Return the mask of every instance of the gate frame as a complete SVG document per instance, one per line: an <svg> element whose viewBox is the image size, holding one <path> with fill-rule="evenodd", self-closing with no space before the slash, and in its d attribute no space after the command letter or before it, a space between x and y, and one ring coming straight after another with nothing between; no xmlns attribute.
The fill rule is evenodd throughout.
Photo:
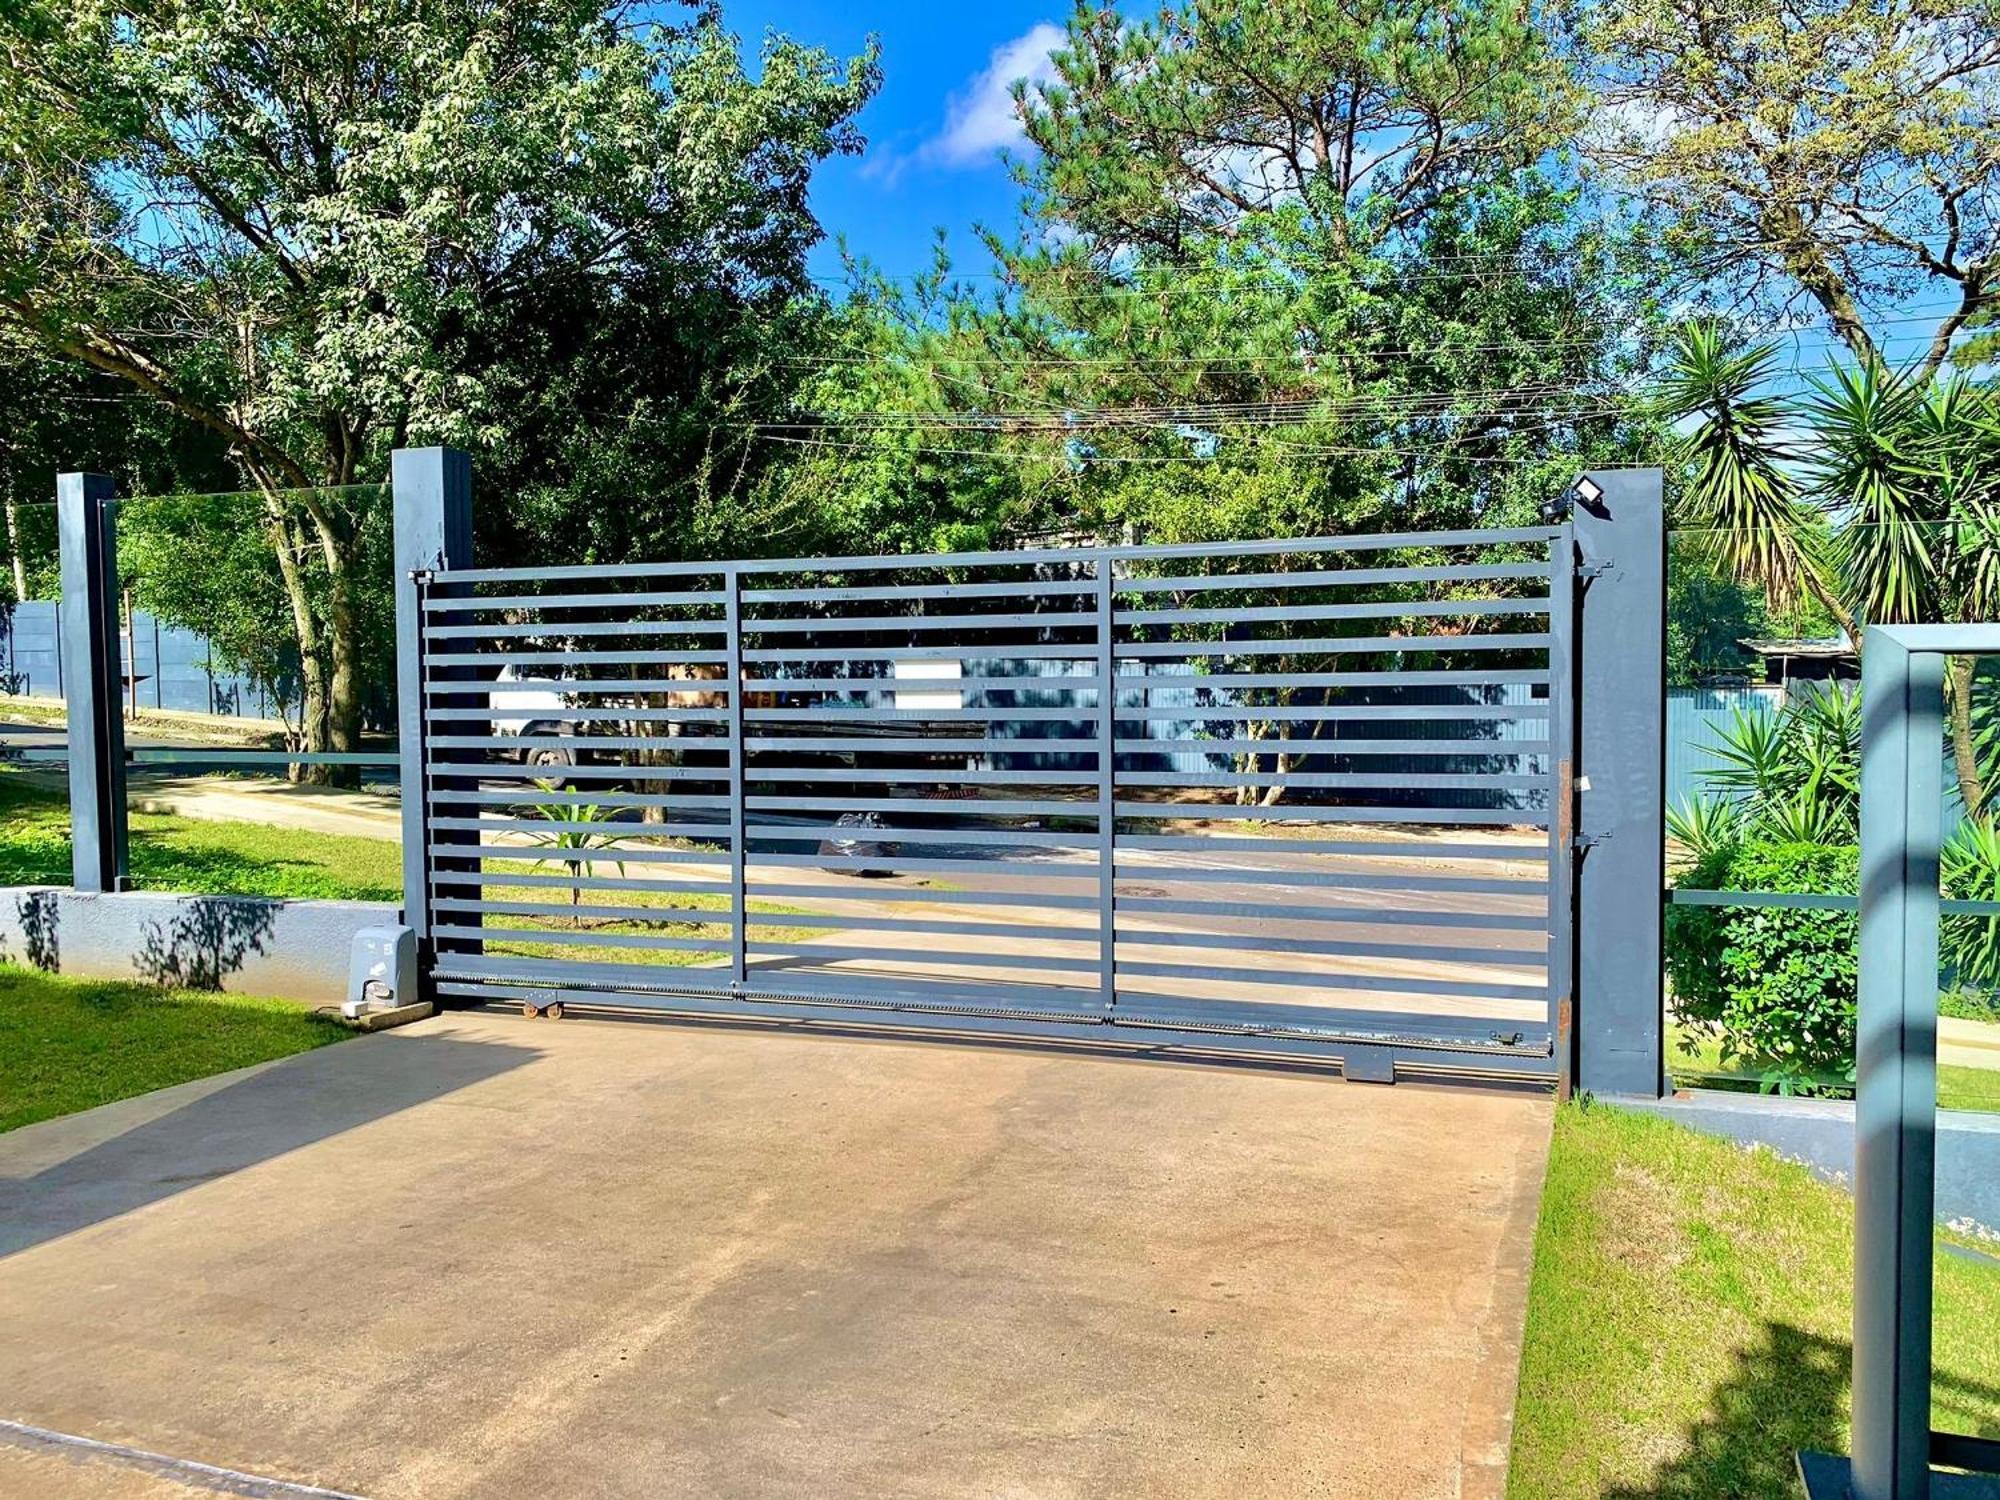
<svg viewBox="0 0 2000 1500"><path fill-rule="evenodd" d="M1665 535L1662 472L1657 469L1589 470L1547 513L1551 523L1570 522L1571 568L1554 567L1563 541L1551 544L1551 611L1567 609L1568 620L1550 622L1552 674L1570 674L1568 703L1551 708L1549 731L1557 794L1550 812L1550 912L1568 906L1567 943L1556 942L1548 964L1556 1089L1658 1097L1664 1082L1663 1012ZM435 573L473 567L470 458L455 449L398 450L393 456L400 746L403 787L405 919L418 935L421 998L437 1001L436 881L430 845L454 842L451 832L430 829L422 601ZM743 828L732 829L732 991L746 989ZM1100 817L1100 931L1115 930L1111 821ZM863 1008L785 1002L765 1003L765 1013L853 1021L872 1014ZM1109 682L1110 633L1100 624L1112 601L1112 568L1098 558L1099 672ZM732 675L730 726L733 776L741 779L741 665ZM1381 1077L1391 1049L1356 1045L1355 1075ZM732 624L740 617L740 564L720 562ZM1119 1028L1133 1043L1156 1044L1173 1034L1136 1026ZM1097 805L1101 815L1113 786L1109 756L1101 758ZM1114 695L1105 690L1094 713L1101 719L1115 714ZM1113 959L1106 939L1103 984L1109 1006ZM1294 1052L1272 1037L1259 1050ZM1182 1044L1200 1049L1205 1039L1189 1032ZM1034 1024L1007 1028L1033 1036ZM967 1014L966 1029L987 1029Z"/></svg>

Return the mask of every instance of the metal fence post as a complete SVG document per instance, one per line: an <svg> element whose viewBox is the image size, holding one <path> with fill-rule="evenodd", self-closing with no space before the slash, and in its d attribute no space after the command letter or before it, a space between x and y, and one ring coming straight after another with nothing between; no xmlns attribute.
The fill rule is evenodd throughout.
<svg viewBox="0 0 2000 1500"><path fill-rule="evenodd" d="M1116 1010L1116 916L1115 863L1116 859L1115 764L1116 706L1114 632L1114 583L1110 558L1095 559L1097 709L1096 718L1097 759L1097 810L1099 845L1099 937L1100 1004L1107 1017Z"/></svg>
<svg viewBox="0 0 2000 1500"><path fill-rule="evenodd" d="M1871 628L1864 643L1861 789L1861 901L1856 1128L1855 1334L1853 1376L1853 1500L1928 1500L1930 1489L1931 1356L1937 1017L1943 655L1911 652L1889 632Z"/></svg>
<svg viewBox="0 0 2000 1500"><path fill-rule="evenodd" d="M1664 1090L1663 965L1665 728L1665 538L1662 471L1658 469L1593 470L1578 481L1573 525L1581 563L1581 593L1575 641L1578 847L1574 903L1577 956L1573 979L1578 1087L1595 1092L1656 1097Z"/></svg>
<svg viewBox="0 0 2000 1500"><path fill-rule="evenodd" d="M727 674L729 695L728 745L730 801L731 891L731 957L733 982L740 987L747 981L746 799L745 792L744 742L745 709L741 619L741 577L733 565L724 571Z"/></svg>
<svg viewBox="0 0 2000 1500"><path fill-rule="evenodd" d="M98 892L121 890L127 885L128 853L124 739L121 712L121 658L117 613L118 589L112 479L101 475L69 473L57 477L57 499L62 597L59 611L61 676L66 707L68 768L73 850L73 886L77 891Z"/></svg>
<svg viewBox="0 0 2000 1500"><path fill-rule="evenodd" d="M1548 716L1546 722L1549 773L1548 918L1547 972L1549 991L1549 1022L1556 1053L1558 1097L1567 1099L1575 1087L1575 1053L1573 1023L1573 976L1576 939L1573 904L1575 863L1574 722L1575 670L1573 652L1576 630L1576 547L1573 535L1566 529L1549 543L1550 647L1548 657Z"/></svg>
<svg viewBox="0 0 2000 1500"><path fill-rule="evenodd" d="M434 834L428 825L430 811L423 628L426 622L423 602L432 573L471 566L472 559L471 465L467 454L447 448L396 450L392 455L398 728L403 846L404 922L414 930L418 941L421 999L435 1000L430 974L437 950L431 843L477 842L477 834ZM477 923L476 915L455 916L453 926ZM477 856L455 864L477 872Z"/></svg>

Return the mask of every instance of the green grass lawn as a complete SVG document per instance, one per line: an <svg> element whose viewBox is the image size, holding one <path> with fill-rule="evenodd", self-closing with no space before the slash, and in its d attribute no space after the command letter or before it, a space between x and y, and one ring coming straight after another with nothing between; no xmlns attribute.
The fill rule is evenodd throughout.
<svg viewBox="0 0 2000 1500"><path fill-rule="evenodd" d="M1755 1087L1760 1076L1739 1062L1723 1062L1718 1041L1697 1038L1691 1050L1686 1044L1687 1034L1677 1026L1669 1025L1667 1043L1668 1071L1677 1085L1684 1087ZM1971 1111L2000 1112L2000 1070L1941 1064L1938 1069L1938 1101L1941 1108ZM1828 1079L1829 1085L1847 1088L1844 1080Z"/></svg>
<svg viewBox="0 0 2000 1500"><path fill-rule="evenodd" d="M0 1131L341 1040L350 1033L338 1022L291 1003L229 994L165 990L139 984L81 981L0 965Z"/></svg>
<svg viewBox="0 0 2000 1500"><path fill-rule="evenodd" d="M1750 1152L1661 1120L1604 1106L1559 1109L1538 1226L1509 1485L1514 1500L1753 1500L1798 1496L1792 1456L1799 1447L1846 1451L1850 1352L1853 1204L1846 1194L1767 1152ZM1962 1252L1939 1254L1937 1269L1935 1426L2000 1438L2000 1260Z"/></svg>
<svg viewBox="0 0 2000 1500"><path fill-rule="evenodd" d="M388 901L401 899L400 846L393 841L315 833L245 822L213 822L136 811L130 815L130 864L134 886L143 889L189 891L206 894ZM0 770L0 885L69 883L72 868L68 809L65 794L12 771Z"/></svg>

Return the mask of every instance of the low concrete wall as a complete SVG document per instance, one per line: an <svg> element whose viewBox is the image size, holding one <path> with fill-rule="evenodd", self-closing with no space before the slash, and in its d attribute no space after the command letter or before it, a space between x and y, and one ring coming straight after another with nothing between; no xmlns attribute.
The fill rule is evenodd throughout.
<svg viewBox="0 0 2000 1500"><path fill-rule="evenodd" d="M1855 1154L1854 1104L1850 1101L1813 1100L1698 1090L1659 1100L1607 1096L1606 1102L1654 1113L1701 1131L1745 1144L1762 1144L1811 1168L1818 1176L1851 1189ZM2000 1234L2000 1115L1942 1110L1938 1116L1936 1187L1936 1217L1947 1224L1967 1221Z"/></svg>
<svg viewBox="0 0 2000 1500"><path fill-rule="evenodd" d="M0 887L0 959L78 977L130 980L269 995L323 1006L345 1000L350 951L356 930L399 922L399 908L392 904L137 892L85 894L58 887Z"/></svg>

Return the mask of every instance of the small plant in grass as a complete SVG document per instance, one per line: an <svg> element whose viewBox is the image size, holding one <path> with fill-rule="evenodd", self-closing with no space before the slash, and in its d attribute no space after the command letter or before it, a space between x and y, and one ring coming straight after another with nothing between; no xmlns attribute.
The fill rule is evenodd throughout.
<svg viewBox="0 0 2000 1500"><path fill-rule="evenodd" d="M593 850L615 848L622 836L606 809L595 803L548 802L536 806L537 817L555 827L529 835L539 845L559 852L534 860L536 868L552 865L561 866L571 879L571 927L580 927L581 921L577 911L581 897L580 868L591 862L574 856ZM535 783L545 793L553 793L558 789L552 781ZM622 877L626 867L622 860L611 860Z"/></svg>

